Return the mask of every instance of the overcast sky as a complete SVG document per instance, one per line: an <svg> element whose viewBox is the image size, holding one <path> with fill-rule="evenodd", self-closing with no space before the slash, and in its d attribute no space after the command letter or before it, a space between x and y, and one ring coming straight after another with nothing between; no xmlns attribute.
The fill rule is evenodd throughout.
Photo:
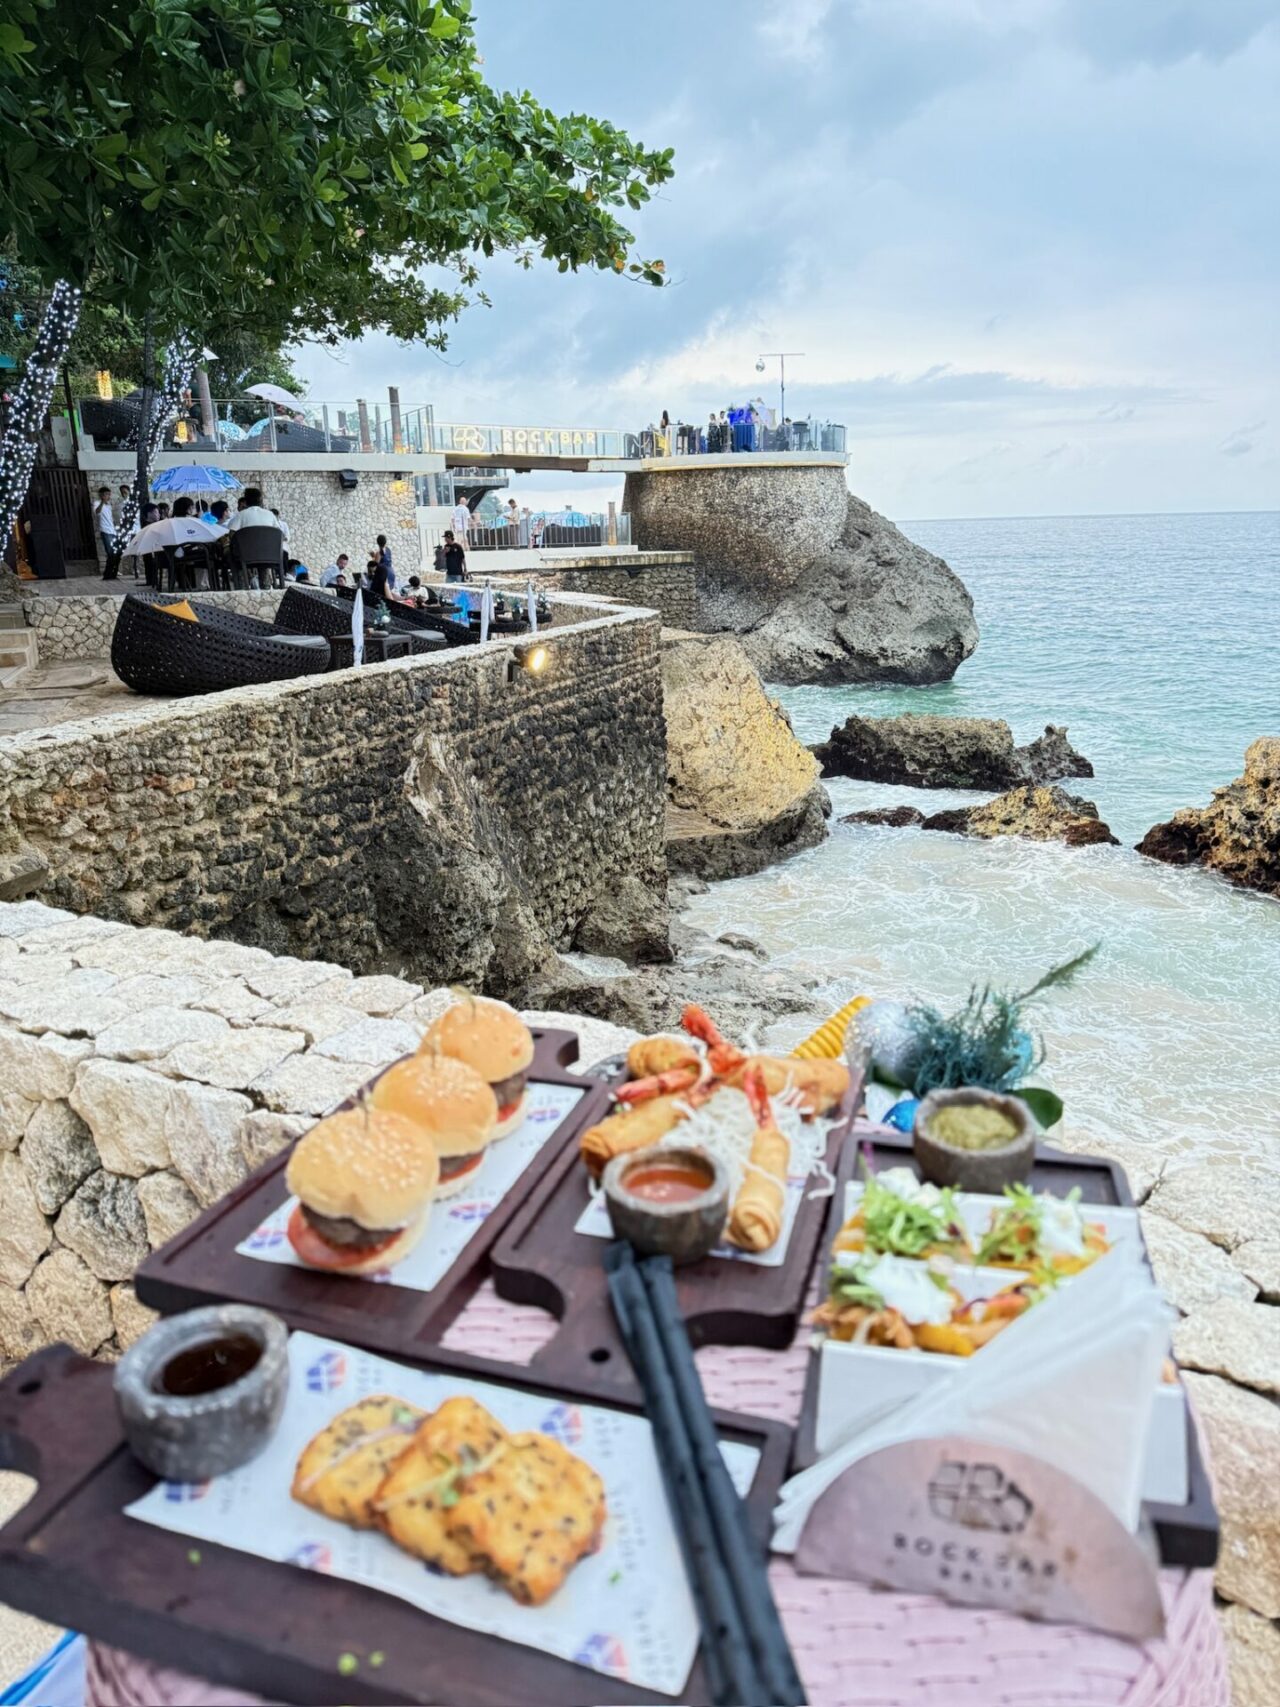
<svg viewBox="0 0 1280 1707"><path fill-rule="evenodd" d="M675 147L675 178L633 223L644 254L665 259L669 288L490 263L484 281L494 306L469 310L444 357L371 338L334 356L309 350L301 361L313 399L370 396L398 381L404 403L433 402L438 419L560 426L642 426L663 410L690 421L758 393L777 403L777 365L755 372L760 351L806 351L788 365L788 414L835 418L848 424L850 487L893 518L1271 508L1280 506L1280 325L1276 291L1280 250L1280 0L602 0L473 0L487 77L502 87L529 88L552 107L607 116L650 145ZM566 487L530 481L551 500Z"/></svg>

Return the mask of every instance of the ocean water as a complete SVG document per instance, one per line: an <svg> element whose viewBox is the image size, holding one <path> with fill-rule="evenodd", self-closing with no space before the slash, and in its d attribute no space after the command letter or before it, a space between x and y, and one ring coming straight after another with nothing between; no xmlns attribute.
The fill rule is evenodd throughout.
<svg viewBox="0 0 1280 1707"><path fill-rule="evenodd" d="M1171 1154L1262 1160L1280 1168L1280 901L1234 889L1199 870L1175 870L1138 857L1131 846L1149 826L1241 774L1244 747L1260 734L1280 734L1280 513L1226 515L915 522L903 530L955 567L974 595L982 642L951 683L929 688L793 688L776 690L803 740L818 740L847 715L924 711L1005 717L1020 742L1059 722L1095 766L1095 778L1065 784L1093 799L1125 847L1076 849L1006 840L986 844L928 832L837 824L823 846L753 877L717 885L692 904L692 923L753 934L779 961L816 976L832 1006L860 991L957 1005L973 982L1024 989L1052 964L1094 941L1101 952L1070 989L1052 992L1032 1010L1047 1053L1038 1077L1065 1098L1067 1124ZM835 813L905 801L932 810L984 796L831 780ZM770 1041L794 1042L799 1028L782 1021Z"/></svg>

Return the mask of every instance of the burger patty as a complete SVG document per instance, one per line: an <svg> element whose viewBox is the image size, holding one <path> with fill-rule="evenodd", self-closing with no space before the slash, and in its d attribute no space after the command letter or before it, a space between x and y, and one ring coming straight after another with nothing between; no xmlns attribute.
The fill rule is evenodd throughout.
<svg viewBox="0 0 1280 1707"><path fill-rule="evenodd" d="M351 1218L324 1216L303 1203L301 1207L305 1219L324 1239L334 1246L350 1249L371 1249L385 1242L402 1229L372 1230L365 1228Z"/></svg>
<svg viewBox="0 0 1280 1707"><path fill-rule="evenodd" d="M517 1101L526 1088L530 1069L527 1067L501 1081L492 1082L491 1086L500 1109L506 1108Z"/></svg>

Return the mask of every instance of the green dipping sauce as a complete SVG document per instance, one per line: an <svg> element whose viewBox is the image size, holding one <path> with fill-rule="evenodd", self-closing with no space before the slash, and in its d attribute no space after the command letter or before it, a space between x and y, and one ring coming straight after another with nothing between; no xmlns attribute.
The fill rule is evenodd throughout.
<svg viewBox="0 0 1280 1707"><path fill-rule="evenodd" d="M1018 1135L1019 1129L1009 1117L999 1110L984 1104L955 1104L947 1105L937 1111L930 1120L928 1130L931 1136L957 1149L972 1151L996 1150L1007 1147Z"/></svg>

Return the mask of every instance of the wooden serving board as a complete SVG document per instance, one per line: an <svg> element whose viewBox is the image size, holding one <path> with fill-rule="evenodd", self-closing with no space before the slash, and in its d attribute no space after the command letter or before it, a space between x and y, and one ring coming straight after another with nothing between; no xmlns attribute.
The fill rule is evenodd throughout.
<svg viewBox="0 0 1280 1707"><path fill-rule="evenodd" d="M1162 1564L1185 1568L1211 1567L1217 1559L1220 1526L1194 1420L1187 1409L1189 1500L1185 1507L1148 1503L1143 1508L1155 1531ZM1083 1202L1132 1208L1133 1200L1124 1170L1114 1161L1059 1150L1039 1143L1028 1185L1061 1197L1078 1188ZM857 1142L845 1146L836 1170L837 1188L829 1206L827 1224L821 1247L825 1267L842 1222L845 1187L855 1175L863 1148L869 1149L874 1169L913 1164L911 1138L884 1127L862 1126L856 1134ZM815 1438L820 1360L816 1351L811 1354L794 1444L793 1471L805 1470L816 1461Z"/></svg>
<svg viewBox="0 0 1280 1707"><path fill-rule="evenodd" d="M640 1392L613 1318L602 1260L608 1241L574 1230L589 1201L588 1174L575 1145L566 1145L492 1248L490 1262L496 1292L509 1301L540 1306L559 1320L558 1332L534 1355L531 1366L554 1378L581 1379L587 1374L610 1390L636 1395ZM772 1268L712 1256L676 1271L679 1302L692 1345L722 1344L781 1349L790 1344L796 1333L828 1207L827 1198L806 1196L796 1215L783 1264ZM833 1166L862 1101L862 1079L855 1073L831 1134L827 1161Z"/></svg>
<svg viewBox="0 0 1280 1707"><path fill-rule="evenodd" d="M195 1549L188 1538L124 1516L124 1509L155 1484L125 1445L112 1392L113 1370L59 1345L34 1354L0 1383L0 1465L38 1478L38 1492L0 1532L0 1601L157 1662L284 1703L448 1704L452 1707L506 1707L514 1700L548 1706L673 1701L533 1649L461 1628L377 1590L201 1541ZM721 1438L753 1446L762 1454L746 1504L759 1545L767 1547L771 1511L789 1456L789 1429L761 1419L715 1413ZM641 1408L600 1396L593 1386L542 1383L535 1374L460 1353L435 1350L419 1366L624 1411ZM700 1658L679 1700L699 1704L710 1699ZM341 1654L355 1655L358 1665L349 1676L336 1668Z"/></svg>
<svg viewBox="0 0 1280 1707"><path fill-rule="evenodd" d="M134 1277L139 1299L164 1314L224 1301L254 1304L277 1312L292 1326L396 1354L414 1354L415 1347L433 1344L464 1307L484 1277L489 1251L507 1223L566 1150L576 1151L580 1132L600 1119L608 1107L608 1090L596 1081L566 1071L578 1054L578 1037L569 1031L534 1029L535 1053L529 1077L537 1081L581 1088L582 1097L466 1244L452 1268L427 1292L262 1261L237 1253L237 1248L289 1195L283 1178L290 1148L283 1150L144 1261ZM340 1105L344 1109L355 1105L354 1096Z"/></svg>

